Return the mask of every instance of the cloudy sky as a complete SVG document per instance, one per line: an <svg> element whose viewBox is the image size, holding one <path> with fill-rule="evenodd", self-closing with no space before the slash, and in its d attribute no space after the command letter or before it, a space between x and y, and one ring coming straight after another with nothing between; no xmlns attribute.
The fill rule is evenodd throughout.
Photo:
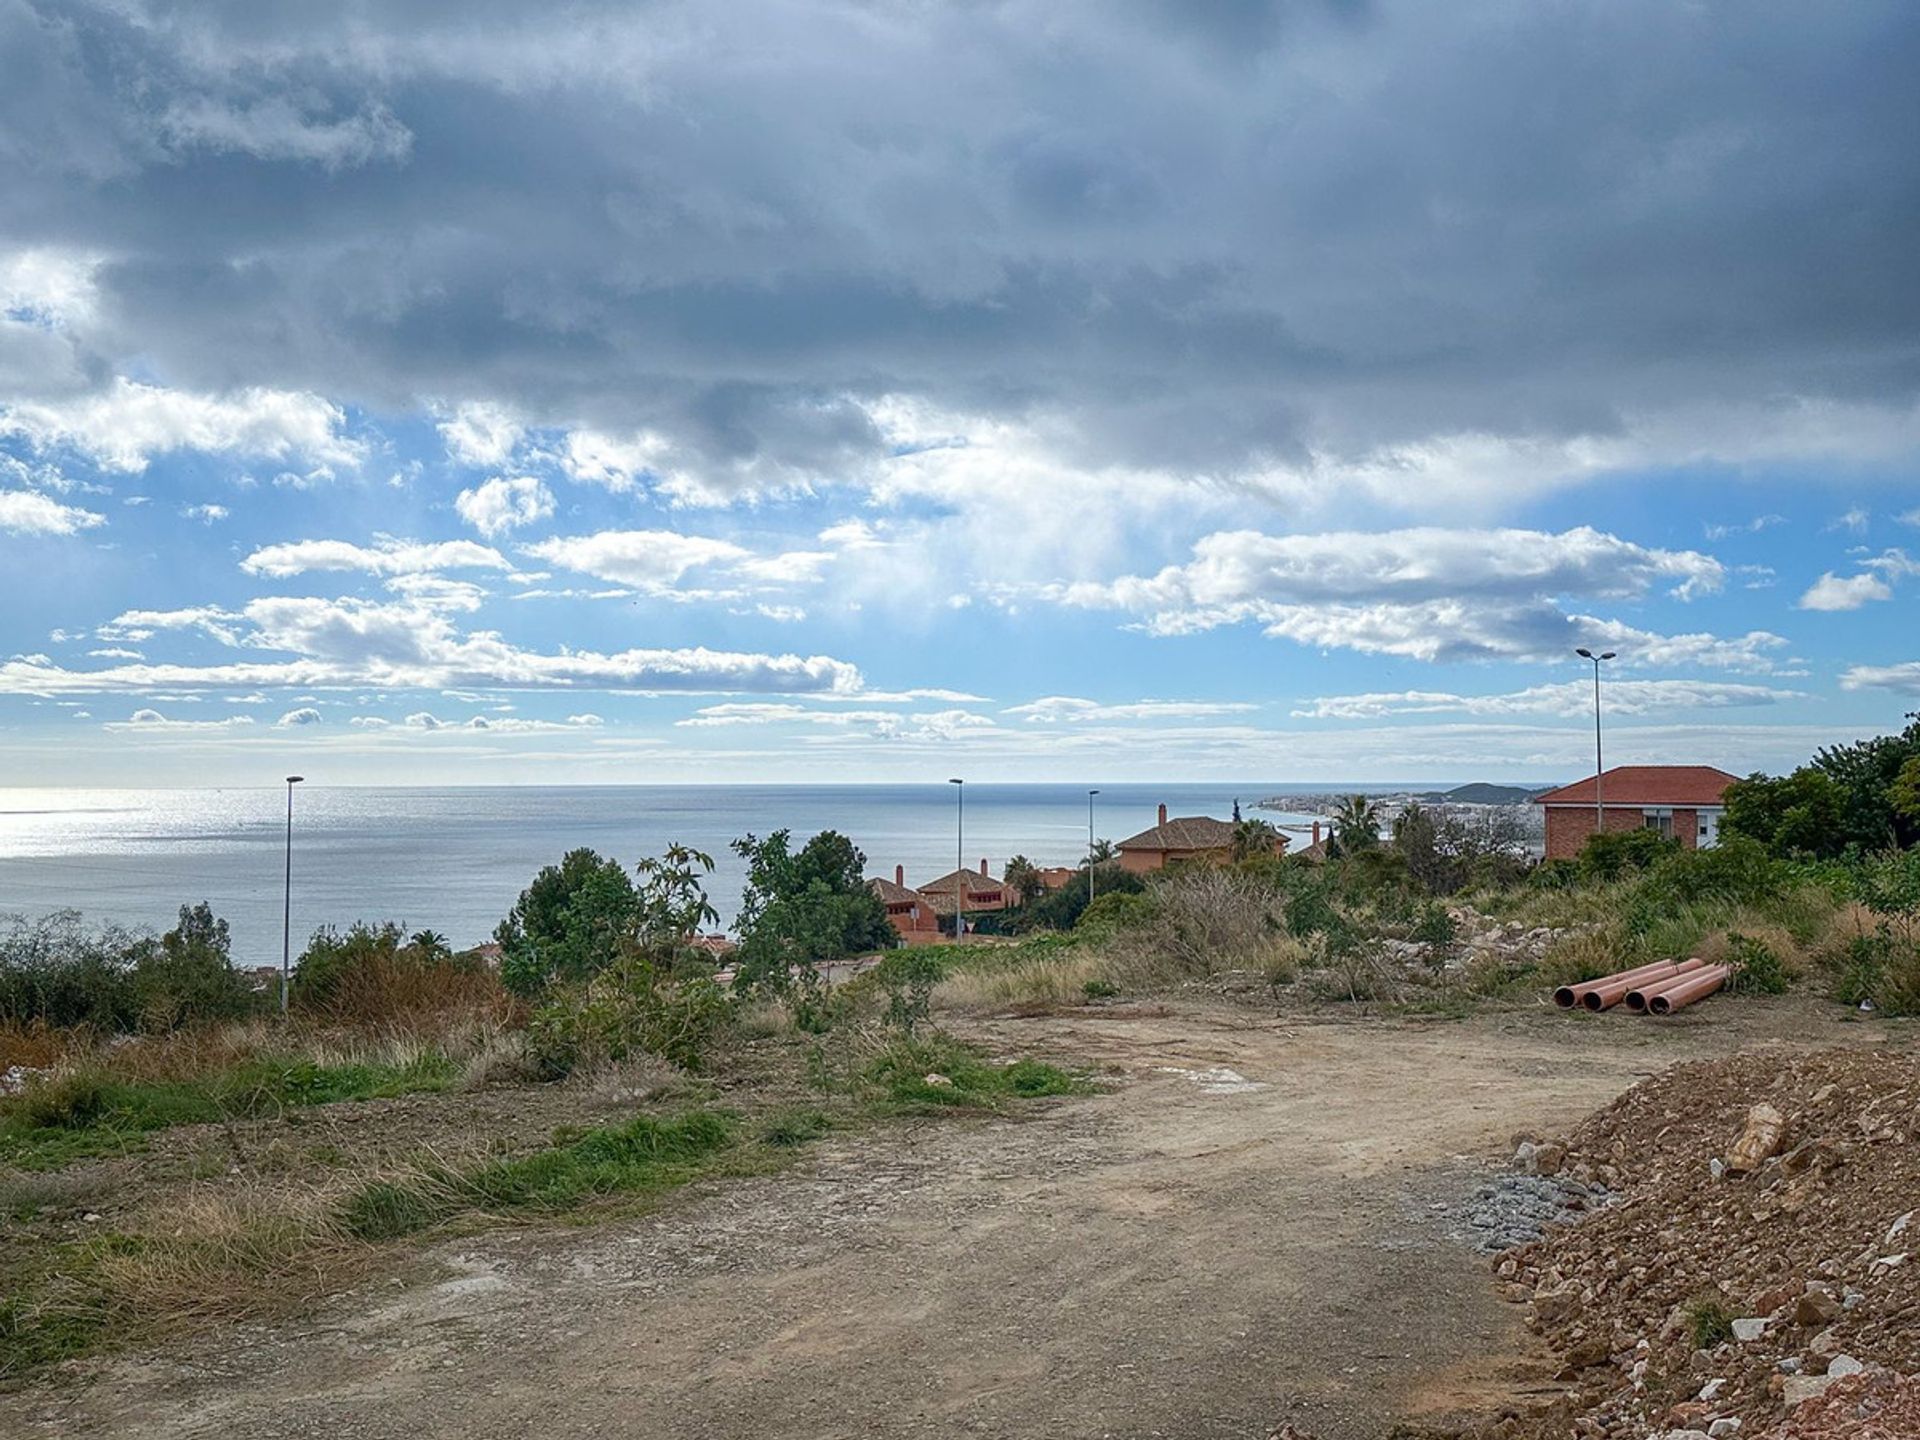
<svg viewBox="0 0 1920 1440"><path fill-rule="evenodd" d="M727 4L0 0L0 784L261 783L292 767L328 782L743 779L1555 779L1590 756L1589 683L1574 646L1613 647L1611 758L1781 769L1823 741L1891 728L1920 703L1920 12L1904 0L1824 6L1745 0L1271 0L728 0Z"/></svg>

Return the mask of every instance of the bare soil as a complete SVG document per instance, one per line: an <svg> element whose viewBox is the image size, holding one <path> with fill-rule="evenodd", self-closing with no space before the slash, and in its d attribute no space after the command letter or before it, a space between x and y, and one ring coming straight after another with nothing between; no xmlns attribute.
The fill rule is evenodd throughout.
<svg viewBox="0 0 1920 1440"><path fill-rule="evenodd" d="M1494 1287L1486 1259L1446 1236L1431 1212L1467 1193L1522 1129L1558 1133L1641 1078L1685 1057L1871 1041L1875 1033L1811 1002L1726 1000L1665 1022L1531 1012L1440 1022L1281 1020L1218 1004L1100 1009L971 1023L963 1033L994 1048L1088 1066L1108 1082L1100 1095L1034 1104L1008 1116L914 1122L830 1137L795 1171L690 1190L655 1214L589 1229L494 1230L394 1256L394 1270L296 1321L243 1326L159 1351L66 1369L0 1401L0 1435L184 1437L671 1437L704 1440L749 1436L1263 1437L1284 1421L1327 1440L1374 1440L1401 1418L1484 1406L1544 1386L1551 1367Z"/></svg>

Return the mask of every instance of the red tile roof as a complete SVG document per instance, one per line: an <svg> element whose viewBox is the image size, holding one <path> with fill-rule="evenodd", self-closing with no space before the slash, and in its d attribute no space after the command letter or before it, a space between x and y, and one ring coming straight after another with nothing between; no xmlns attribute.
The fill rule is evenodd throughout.
<svg viewBox="0 0 1920 1440"><path fill-rule="evenodd" d="M870 878L867 883L884 903L931 903L930 898L919 891L902 885L887 877Z"/></svg>
<svg viewBox="0 0 1920 1440"><path fill-rule="evenodd" d="M1119 842L1117 849L1152 851L1204 851L1229 848L1233 842L1234 828L1232 823L1204 816L1174 818Z"/></svg>
<svg viewBox="0 0 1920 1440"><path fill-rule="evenodd" d="M1606 806L1720 806L1726 787L1741 778L1711 766L1619 766L1604 771L1600 797ZM1545 805L1594 805L1596 780L1589 778L1535 797L1533 803Z"/></svg>

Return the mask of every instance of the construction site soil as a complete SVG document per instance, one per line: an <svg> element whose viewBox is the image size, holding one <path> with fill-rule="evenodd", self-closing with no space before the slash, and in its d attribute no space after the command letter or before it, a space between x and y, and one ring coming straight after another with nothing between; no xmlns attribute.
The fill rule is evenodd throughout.
<svg viewBox="0 0 1920 1440"><path fill-rule="evenodd" d="M1867 1435L1916 1409L1913 1387L1895 1383L1920 1368L1920 1061L1909 1050L1883 1048L1784 1055L1774 1051L1680 1064L1639 1085L1559 1139L1517 1147L1531 1168L1607 1189L1614 1202L1503 1257L1496 1266L1511 1299L1526 1303L1530 1327L1563 1359L1567 1392L1534 1416L1513 1415L1476 1433L1503 1436L1640 1436L1698 1431L1713 1435ZM1903 1423L1888 1434L1920 1435L1920 1424Z"/></svg>
<svg viewBox="0 0 1920 1440"><path fill-rule="evenodd" d="M1533 1009L1444 1021L1282 1018L1212 1001L984 1019L959 1028L997 1054L1042 1054L1096 1074L1102 1090L994 1116L906 1122L831 1136L787 1174L689 1188L652 1215L585 1228L494 1229L391 1252L383 1274L311 1310L64 1368L0 1400L0 1435L504 1440L508 1437L1129 1437L1372 1440L1391 1435L1639 1436L1741 1421L1740 1436L1915 1436L1896 1377L1914 1368L1913 1279L1897 1217L1914 1203L1915 1070L1905 1033L1812 1001L1717 998L1664 1022ZM1744 1178L1713 1179L1763 1101L1783 1117L1775 1152ZM1824 1376L1843 1353L1863 1365L1800 1412L1824 1430L1782 1429L1786 1380ZM1711 1290L1730 1321L1773 1316L1757 1340L1693 1345L1694 1301ZM1838 1309L1818 1327L1798 1321L1811 1281ZM1861 1429L1860 1407L1875 1404L1893 1430ZM1518 1134L1532 1147L1527 1175L1510 1168ZM1497 1256L1483 1251L1573 1221Z"/></svg>

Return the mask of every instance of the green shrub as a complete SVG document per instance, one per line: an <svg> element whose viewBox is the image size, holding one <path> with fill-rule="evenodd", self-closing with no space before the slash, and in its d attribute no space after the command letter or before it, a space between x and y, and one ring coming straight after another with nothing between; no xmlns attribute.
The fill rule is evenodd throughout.
<svg viewBox="0 0 1920 1440"><path fill-rule="evenodd" d="M930 1018L933 991L944 976L945 968L938 959L922 950L909 948L893 951L884 956L874 970L876 981L888 994L887 1021L911 1035Z"/></svg>
<svg viewBox="0 0 1920 1440"><path fill-rule="evenodd" d="M1124 931L1135 929L1151 921L1155 912L1155 905L1151 895L1145 892L1113 890L1096 897L1092 903L1084 907L1074 923L1074 929L1092 934L1109 936Z"/></svg>
<svg viewBox="0 0 1920 1440"><path fill-rule="evenodd" d="M16 1124L25 1128L78 1130L96 1124L108 1111L109 1099L106 1085L97 1074L78 1072L42 1078L29 1085L16 1103L12 1116Z"/></svg>
<svg viewBox="0 0 1920 1440"><path fill-rule="evenodd" d="M152 935L111 926L89 929L77 911L65 910L32 922L19 915L0 917L0 1021L60 1028L86 1026L106 1034L168 1030L196 1022L237 1018L258 1009L262 1001L230 967L227 926L203 903L180 907L178 926L157 940Z"/></svg>
<svg viewBox="0 0 1920 1440"><path fill-rule="evenodd" d="M695 1111L662 1120L642 1116L621 1127L589 1130L576 1140L524 1158L499 1161L466 1174L451 1184L451 1195L469 1208L486 1210L565 1209L591 1197L664 1188L695 1178L699 1162L732 1142L737 1126L733 1116L718 1111Z"/></svg>
<svg viewBox="0 0 1920 1440"><path fill-rule="evenodd" d="M963 1108L997 1108L1005 1099L1086 1093L1086 1084L1053 1066L1025 1058L1008 1065L992 1065L972 1049L941 1033L922 1038L897 1040L870 1063L865 1076L891 1103L910 1109Z"/></svg>
<svg viewBox="0 0 1920 1440"><path fill-rule="evenodd" d="M1696 1349L1710 1350L1733 1339L1732 1316L1723 1303L1715 1297L1701 1297L1689 1302L1683 1309L1683 1316Z"/></svg>
<svg viewBox="0 0 1920 1440"><path fill-rule="evenodd" d="M533 1015L528 1028L527 1053L540 1075L559 1079L586 1065L620 1061L635 1053L651 1054L686 1068L697 1068L718 1031L732 1014L732 1001L709 974L666 975L645 955L629 954L584 985L562 989Z"/></svg>
<svg viewBox="0 0 1920 1440"><path fill-rule="evenodd" d="M810 1109L780 1111L767 1118L760 1128L760 1138L763 1143L778 1148L793 1148L810 1142L825 1134L832 1127L829 1117L821 1111Z"/></svg>
<svg viewBox="0 0 1920 1440"><path fill-rule="evenodd" d="M365 1241L378 1242L416 1233L429 1227L440 1217L435 1206L418 1188L387 1181L375 1181L364 1186L343 1205L340 1222L347 1233Z"/></svg>
<svg viewBox="0 0 1920 1440"><path fill-rule="evenodd" d="M1730 932L1727 937L1727 962L1733 970L1729 988L1739 993L1782 994L1789 988L1791 977L1781 956L1765 942L1738 932Z"/></svg>
<svg viewBox="0 0 1920 1440"><path fill-rule="evenodd" d="M1121 993L1118 987L1105 978L1096 976L1083 982L1083 993L1089 1001L1116 997Z"/></svg>

